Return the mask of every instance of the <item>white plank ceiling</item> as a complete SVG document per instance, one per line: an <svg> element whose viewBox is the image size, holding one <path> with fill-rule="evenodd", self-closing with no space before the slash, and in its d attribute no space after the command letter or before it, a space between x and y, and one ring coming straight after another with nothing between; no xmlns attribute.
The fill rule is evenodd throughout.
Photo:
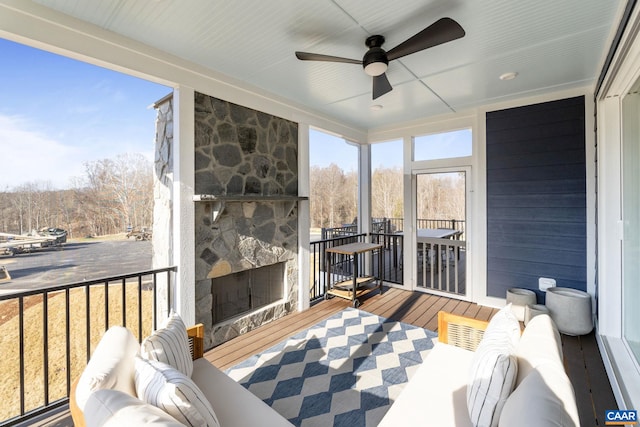
<svg viewBox="0 0 640 427"><path fill-rule="evenodd" d="M34 0L39 4L156 48L258 87L356 127L370 129L524 96L565 89L594 85L618 24L624 0L485 0L268 0ZM296 60L294 51L304 51L360 59L367 50L364 41L368 35L381 34L386 38L385 49L390 49L442 17L451 17L467 31L465 37L391 62L387 74L394 90L374 101L371 96L371 80L358 65ZM505 72L518 72L515 80L503 81L498 77ZM378 112L369 108L375 104L384 106Z"/></svg>

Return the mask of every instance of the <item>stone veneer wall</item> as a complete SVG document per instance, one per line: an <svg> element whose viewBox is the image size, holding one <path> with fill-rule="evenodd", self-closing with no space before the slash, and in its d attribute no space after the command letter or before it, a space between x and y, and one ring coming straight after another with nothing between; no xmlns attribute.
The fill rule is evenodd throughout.
<svg viewBox="0 0 640 427"><path fill-rule="evenodd" d="M196 321L205 324L205 347L210 348L248 331L262 324L276 319L295 309L298 298L297 291L298 211L296 202L284 200L249 201L226 201L219 217L214 221L212 217L213 204L208 202L195 202L195 234ZM201 94L195 94L195 194L207 194L219 196L297 196L298 171L297 166L297 124L289 121ZM211 279L244 270L273 264L285 261L285 299L280 302L218 325L213 325Z"/></svg>

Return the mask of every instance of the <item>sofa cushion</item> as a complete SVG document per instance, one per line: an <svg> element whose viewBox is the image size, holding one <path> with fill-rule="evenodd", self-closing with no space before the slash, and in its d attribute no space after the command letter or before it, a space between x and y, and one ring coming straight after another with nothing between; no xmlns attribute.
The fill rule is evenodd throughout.
<svg viewBox="0 0 640 427"><path fill-rule="evenodd" d="M521 337L516 350L516 354L518 358L518 373L516 386L520 384L527 375L538 365L545 362L556 363L559 367L563 364L562 345L560 335L553 321L549 315L544 314L533 317L527 325Z"/></svg>
<svg viewBox="0 0 640 427"><path fill-rule="evenodd" d="M491 320L473 357L469 371L469 383L467 389L467 404L470 418L474 426L497 426L501 409L512 390L517 376L517 359L515 355L515 349L520 337L520 328L518 320L508 305L497 313Z"/></svg>
<svg viewBox="0 0 640 427"><path fill-rule="evenodd" d="M180 427L184 426L168 414L156 407L146 403L135 397L117 390L103 389L92 392L86 402L85 409L86 413L91 415L86 417L86 423L87 427L112 427L133 426Z"/></svg>
<svg viewBox="0 0 640 427"><path fill-rule="evenodd" d="M580 423L573 388L569 379L561 366L554 363L545 362L538 365L531 372L513 392L504 405L500 418L499 426L542 427L578 427Z"/></svg>
<svg viewBox="0 0 640 427"><path fill-rule="evenodd" d="M276 427L292 427L291 423L285 418L234 380L218 369L205 359L201 358L194 361L194 367L192 379L198 385L213 408L222 427L229 427L263 426Z"/></svg>
<svg viewBox="0 0 640 427"><path fill-rule="evenodd" d="M172 312L160 328L142 342L141 351L142 356L148 359L159 361L172 366L187 376L191 378L193 367L193 363L189 347L189 343L185 324L179 315Z"/></svg>
<svg viewBox="0 0 640 427"><path fill-rule="evenodd" d="M475 353L453 346L438 342L429 353L409 382L402 391L382 420L378 427L417 426L460 427L468 427L472 426L467 409L466 392L468 377L468 368Z"/></svg>
<svg viewBox="0 0 640 427"><path fill-rule="evenodd" d="M188 377L171 366L161 362L135 357L135 383L138 396L144 401L160 408L184 424L195 426L219 427L220 424L214 411L207 399L195 383Z"/></svg>
<svg viewBox="0 0 640 427"><path fill-rule="evenodd" d="M75 397L77 405L82 412L91 392L100 389L114 389L135 396L135 388L133 379L134 367L134 357L139 351L140 347L137 340L126 327L114 326L106 331L98 344L78 381Z"/></svg>

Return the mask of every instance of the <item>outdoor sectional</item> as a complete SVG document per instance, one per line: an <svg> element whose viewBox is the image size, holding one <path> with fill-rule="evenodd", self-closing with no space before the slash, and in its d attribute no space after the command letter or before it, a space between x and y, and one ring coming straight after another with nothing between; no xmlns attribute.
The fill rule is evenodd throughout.
<svg viewBox="0 0 640 427"><path fill-rule="evenodd" d="M533 317L520 336L520 325L508 305L487 322L443 312L438 315L438 342L389 410L379 425L381 427L410 426L512 426L529 427L566 426L579 427L580 423L573 388L564 369L560 335L552 319L546 314ZM472 395L476 386L489 388L489 397ZM509 374L516 376L510 386ZM477 406L476 410L468 408L471 402ZM514 316L507 321L503 318ZM506 342L507 352L503 351Z"/></svg>
<svg viewBox="0 0 640 427"><path fill-rule="evenodd" d="M487 322L442 312L438 316L439 340L381 421L380 427L413 426L575 426L580 426L573 388L564 371L560 336L554 323L548 315L540 315L533 318L522 333L517 319L508 305ZM178 315L171 315L166 324L140 345L129 331L121 327L111 327L103 337L81 377L73 385L70 402L72 416L76 427L89 426L148 425L171 427L184 425L233 426L292 426L287 420L258 398L202 357L203 325L186 329ZM180 399L170 392L176 388L188 402L176 403ZM144 383L150 365L153 379ZM192 388L200 389L195 395Z"/></svg>

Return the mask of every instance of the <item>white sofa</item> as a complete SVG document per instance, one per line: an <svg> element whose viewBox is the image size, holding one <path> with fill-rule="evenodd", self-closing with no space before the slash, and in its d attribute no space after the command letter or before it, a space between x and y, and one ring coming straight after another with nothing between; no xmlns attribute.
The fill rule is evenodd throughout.
<svg viewBox="0 0 640 427"><path fill-rule="evenodd" d="M467 403L467 390L470 380L470 367L474 359L474 351L456 346L461 345L472 348L476 344L446 343L461 340L458 334L452 339L453 330L468 338L469 334L479 336L487 324L476 320L440 312L439 317L439 342L435 346L380 423L379 427L412 426L457 426L461 427L472 426ZM514 390L507 396L500 413L487 425L536 427L555 426L580 426L573 388L564 370L560 336L551 318L546 315L538 315L530 321L515 346L515 357L517 361L517 373Z"/></svg>
<svg viewBox="0 0 640 427"><path fill-rule="evenodd" d="M70 409L76 427L89 426L155 426L172 427L186 425L170 415L165 408L150 404L137 397L139 366L142 362L138 359L141 348L128 330L121 327L113 327L105 334L92 356L88 366L72 387L70 398ZM258 398L218 369L202 356L202 344L203 328L201 324L187 330L192 343L187 342L187 347L191 346L193 359L190 380L197 386L213 411L214 421L207 423L197 422L193 425L211 425L217 427L238 427L255 426L292 427L291 423ZM180 411L186 411L181 406Z"/></svg>

